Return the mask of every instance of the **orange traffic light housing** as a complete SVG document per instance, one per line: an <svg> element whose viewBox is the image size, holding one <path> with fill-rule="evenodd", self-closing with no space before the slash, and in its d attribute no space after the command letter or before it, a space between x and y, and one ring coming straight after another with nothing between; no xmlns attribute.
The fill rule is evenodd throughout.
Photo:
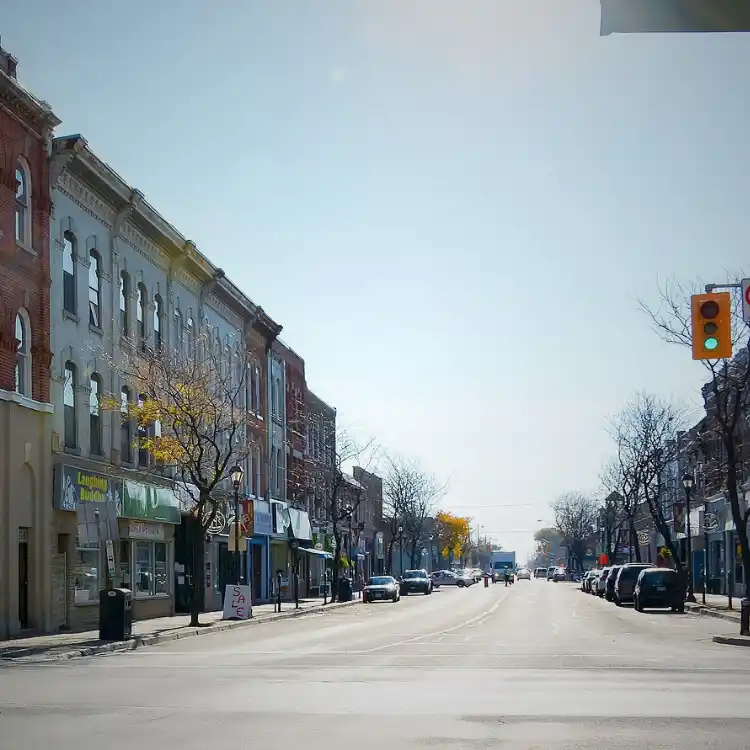
<svg viewBox="0 0 750 750"><path fill-rule="evenodd" d="M694 295L691 298L692 346L692 359L697 360L723 359L732 357L731 305L731 294L727 291Z"/></svg>

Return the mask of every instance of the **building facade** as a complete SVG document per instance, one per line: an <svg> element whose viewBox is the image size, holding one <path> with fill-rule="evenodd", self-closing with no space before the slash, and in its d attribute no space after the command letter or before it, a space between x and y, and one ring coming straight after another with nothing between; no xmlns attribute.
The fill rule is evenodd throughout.
<svg viewBox="0 0 750 750"><path fill-rule="evenodd" d="M356 525L359 533L355 539L355 544L358 553L361 557L361 565L364 576L368 578L372 575L384 572L384 537L381 527L383 515L383 482L381 477L360 467L354 466L353 471L353 478L365 488L355 513Z"/></svg>
<svg viewBox="0 0 750 750"><path fill-rule="evenodd" d="M60 123L46 103L38 100L18 83L16 58L0 47L0 639L28 629L49 630L52 622L52 585L49 560L53 552L50 538L51 508L49 490L51 422L53 409L49 402L50 341L49 336L49 226L51 205L49 187L49 153L53 129Z"/></svg>

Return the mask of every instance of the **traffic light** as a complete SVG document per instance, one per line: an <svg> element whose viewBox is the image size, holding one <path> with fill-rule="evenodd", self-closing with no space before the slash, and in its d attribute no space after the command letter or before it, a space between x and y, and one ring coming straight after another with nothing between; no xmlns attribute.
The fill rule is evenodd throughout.
<svg viewBox="0 0 750 750"><path fill-rule="evenodd" d="M692 358L696 360L719 359L732 358L731 305L731 296L729 292L716 292L704 294L692 295L691 300L692 344Z"/></svg>
<svg viewBox="0 0 750 750"><path fill-rule="evenodd" d="M601 13L600 36L616 33L664 33L745 32L750 31L750 5L744 0L601 0Z"/></svg>

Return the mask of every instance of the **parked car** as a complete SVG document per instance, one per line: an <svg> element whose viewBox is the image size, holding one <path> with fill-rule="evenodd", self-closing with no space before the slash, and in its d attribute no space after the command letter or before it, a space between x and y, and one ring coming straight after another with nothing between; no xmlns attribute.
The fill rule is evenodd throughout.
<svg viewBox="0 0 750 750"><path fill-rule="evenodd" d="M534 578L537 579L545 579L547 574L547 569L545 568L536 568L534 572Z"/></svg>
<svg viewBox="0 0 750 750"><path fill-rule="evenodd" d="M470 586L474 584L473 576L467 574L463 571L459 573L447 570L443 570L433 573L432 580L435 587L446 585L454 585L461 588Z"/></svg>
<svg viewBox="0 0 750 750"><path fill-rule="evenodd" d="M580 590L586 592L590 590L590 585L593 575L598 572L594 570L588 570L582 575L580 582Z"/></svg>
<svg viewBox="0 0 750 750"><path fill-rule="evenodd" d="M407 595L410 593L421 593L428 595L432 593L433 586L433 582L424 569L418 570L407 570L403 573L400 584L400 594Z"/></svg>
<svg viewBox="0 0 750 750"><path fill-rule="evenodd" d="M641 571L636 582L634 592L634 609L639 612L643 612L646 607L669 607L672 612L684 612L685 593L685 585L679 574L674 570L667 568L659 568L649 567Z"/></svg>
<svg viewBox="0 0 750 750"><path fill-rule="evenodd" d="M474 568L470 571L472 574L475 582L477 582L481 581L484 575L483 571L479 568Z"/></svg>
<svg viewBox="0 0 750 750"><path fill-rule="evenodd" d="M391 576L377 576L370 578L363 591L363 603L369 603L378 600L389 600L395 603L400 600L399 582Z"/></svg>
<svg viewBox="0 0 750 750"><path fill-rule="evenodd" d="M610 568L605 584L604 597L607 601L612 602L614 598L614 587L621 565L615 565Z"/></svg>
<svg viewBox="0 0 750 750"><path fill-rule="evenodd" d="M526 568L520 568L517 574L517 580L531 580L531 571Z"/></svg>
<svg viewBox="0 0 750 750"><path fill-rule="evenodd" d="M554 574L557 569L557 566L551 566L547 568L547 576L546 574L547 581L553 580L554 578Z"/></svg>
<svg viewBox="0 0 750 750"><path fill-rule="evenodd" d="M613 599L617 606L634 602L634 590L636 582L642 570L652 567L650 564L634 563L628 563L620 568L614 584Z"/></svg>
<svg viewBox="0 0 750 750"><path fill-rule="evenodd" d="M565 581L567 578L567 571L563 568L556 568L553 574L553 579L552 577L553 582Z"/></svg>
<svg viewBox="0 0 750 750"><path fill-rule="evenodd" d="M603 597L605 593L606 583L608 577L611 569L609 566L602 569L599 576L596 580L596 585L595 589L592 584L592 593L600 597Z"/></svg>

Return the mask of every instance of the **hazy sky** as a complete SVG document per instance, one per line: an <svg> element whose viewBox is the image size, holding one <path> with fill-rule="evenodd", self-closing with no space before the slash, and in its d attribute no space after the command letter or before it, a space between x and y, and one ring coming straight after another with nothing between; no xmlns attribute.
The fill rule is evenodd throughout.
<svg viewBox="0 0 750 750"><path fill-rule="evenodd" d="M638 388L693 399L704 373L686 352L661 344L637 309L636 298L654 296L658 278L724 280L726 270L746 266L750 168L750 36L728 35L615 36L599 38L599 0L377 0L234 0L137 0L116 4L93 0L25 0L2 9L2 44L19 58L19 80L52 105L63 121L57 133L81 132L95 150L284 327L283 338L306 359L309 386L339 409L340 417L395 451L416 455L451 486L445 505L470 515L505 546L527 551L538 518L549 519L548 502L567 489L596 490L600 461L612 450L603 428L610 415Z"/></svg>

